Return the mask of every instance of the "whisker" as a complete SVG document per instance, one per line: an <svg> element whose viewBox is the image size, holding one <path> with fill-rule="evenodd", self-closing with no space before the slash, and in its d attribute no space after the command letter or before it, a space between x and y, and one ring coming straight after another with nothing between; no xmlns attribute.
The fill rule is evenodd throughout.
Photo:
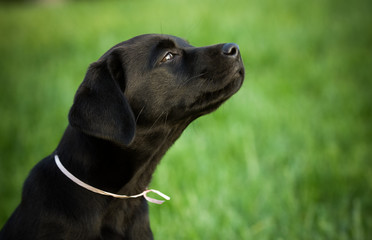
<svg viewBox="0 0 372 240"><path fill-rule="evenodd" d="M162 116L165 112L166 114L166 111L163 111L159 116L154 122L150 128L147 132L148 133L150 133L152 129L158 121Z"/></svg>
<svg viewBox="0 0 372 240"><path fill-rule="evenodd" d="M136 125L137 123L139 118L145 107L144 105L137 116L135 123L136 121Z"/></svg>
<svg viewBox="0 0 372 240"><path fill-rule="evenodd" d="M207 89L208 89L210 85L213 81L214 78L214 74L211 79L208 79L208 81L203 81L201 84L200 88Z"/></svg>
<svg viewBox="0 0 372 240"><path fill-rule="evenodd" d="M168 112L166 112L165 118L164 125L166 125L168 116Z"/></svg>
<svg viewBox="0 0 372 240"><path fill-rule="evenodd" d="M208 74L206 73L201 73L201 74L191 77L182 83L179 87L181 87L185 85L192 80L199 77L203 77L201 76Z"/></svg>

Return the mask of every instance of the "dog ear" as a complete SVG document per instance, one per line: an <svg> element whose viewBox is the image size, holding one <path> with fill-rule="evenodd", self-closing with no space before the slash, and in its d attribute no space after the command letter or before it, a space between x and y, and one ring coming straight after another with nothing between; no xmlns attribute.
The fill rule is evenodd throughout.
<svg viewBox="0 0 372 240"><path fill-rule="evenodd" d="M107 53L96 62L90 65L86 75L75 96L74 102L69 113L69 123L74 127L89 135L103 139L108 140L120 145L129 145L134 138L136 125L134 115L130 106L124 94L125 87L126 83L124 66L120 52L114 49Z"/></svg>

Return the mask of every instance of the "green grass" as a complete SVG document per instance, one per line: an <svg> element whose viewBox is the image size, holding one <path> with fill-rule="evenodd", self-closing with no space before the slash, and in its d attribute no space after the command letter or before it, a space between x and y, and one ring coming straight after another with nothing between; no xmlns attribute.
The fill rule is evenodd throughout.
<svg viewBox="0 0 372 240"><path fill-rule="evenodd" d="M184 37L197 46L226 42L236 42L240 46L247 74L242 90L215 113L197 120L185 132L163 159L154 176L152 187L170 195L172 199L163 205L151 205L151 224L156 239L334 239L372 239L372 136L371 125L372 105L371 101L372 73L372 4L367 0L346 1L318 0L305 2L292 0L270 1L162 0L148 1L114 1L71 3L56 5L0 5L0 227L19 203L22 184L32 166L39 160L54 150L67 124L67 114L75 92L84 75L89 63L93 62L114 44L142 33L166 33Z"/></svg>

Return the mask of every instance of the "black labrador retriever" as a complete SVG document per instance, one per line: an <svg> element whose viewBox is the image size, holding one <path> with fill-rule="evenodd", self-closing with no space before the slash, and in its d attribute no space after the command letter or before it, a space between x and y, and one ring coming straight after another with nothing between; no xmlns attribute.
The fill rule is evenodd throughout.
<svg viewBox="0 0 372 240"><path fill-rule="evenodd" d="M98 61L91 64L84 79L77 92L69 114L69 124L55 152L41 161L33 168L24 185L21 202L0 233L0 240L55 239L87 240L110 239L153 239L149 223L147 200L160 203L146 196L147 188L157 165L164 154L193 120L216 109L241 88L244 77L244 68L238 46L232 43L222 44L204 47L194 47L181 38L167 35L148 34L135 37L116 45L104 54Z"/></svg>

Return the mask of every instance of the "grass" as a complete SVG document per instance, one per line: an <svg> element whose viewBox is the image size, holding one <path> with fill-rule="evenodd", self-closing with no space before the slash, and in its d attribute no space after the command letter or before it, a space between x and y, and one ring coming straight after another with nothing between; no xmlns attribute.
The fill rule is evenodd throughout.
<svg viewBox="0 0 372 240"><path fill-rule="evenodd" d="M213 0L200 1L141 0L133 1L72 2L58 5L1 5L0 10L0 111L0 227L19 203L22 184L32 166L40 159L54 150L67 124L67 114L75 92L84 75L89 63L93 62L114 44L139 34L151 32L172 34L186 38L193 44L199 46L224 42L235 42L240 45L247 72L246 80L242 90L216 112L195 121L165 156L154 175L152 187L172 196L171 200L161 206L151 205L151 224L156 239L358 239L372 239L372 147L371 114L372 33L371 4L368 0L345 1L319 0L305 2L292 0L274 1Z"/></svg>

